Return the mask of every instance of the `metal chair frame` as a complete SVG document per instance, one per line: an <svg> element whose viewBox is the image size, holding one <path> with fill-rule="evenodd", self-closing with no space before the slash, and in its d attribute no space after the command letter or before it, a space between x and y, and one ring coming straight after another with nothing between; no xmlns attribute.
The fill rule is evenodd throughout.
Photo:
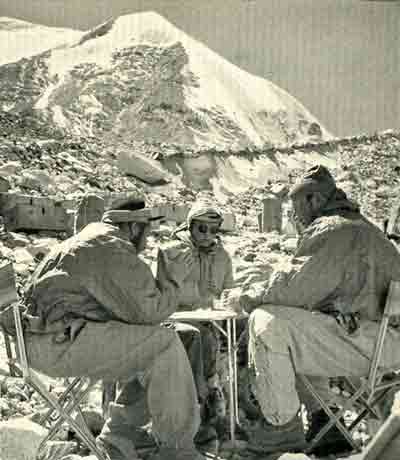
<svg viewBox="0 0 400 460"><path fill-rule="evenodd" d="M384 398L390 389L394 387L400 387L400 375L397 375L388 381L383 380L386 375L393 373L393 369L390 370L382 369L380 367L384 344L391 317L400 315L400 281L394 281L392 280L390 284L383 315L375 344L370 366L367 377L361 380L361 385L358 389L349 378L344 377L345 382L352 391L351 395L338 412L333 412L326 401L322 398L314 388L309 378L305 375L298 375L313 397L319 404L330 419L325 425L310 442L306 452L310 452L314 449L333 426L337 427L356 452L361 452L361 446L353 440L352 434L359 423L369 415L375 418L381 419L381 414L375 408L376 404ZM350 409L356 403L361 404L363 408L354 421L348 427L340 420L346 411Z"/></svg>
<svg viewBox="0 0 400 460"><path fill-rule="evenodd" d="M10 338L3 328L10 373L22 377L25 383L38 393L42 397L49 409L42 419L41 424L49 423L50 427L48 433L41 443L38 452L42 450L47 442L54 438L61 426L65 423L72 429L83 444L100 460L110 460L108 455L97 446L95 439L87 425L79 406L82 400L87 396L93 385L89 378L83 377L74 377L62 394L58 398L48 390L38 375L29 365L26 351L20 304L15 285L15 278L12 269L12 263L0 268L7 271L6 278L1 279L8 284L0 287L0 309L12 305L14 321L16 331L15 346L18 351L17 357L13 357ZM77 414L75 419L73 413Z"/></svg>

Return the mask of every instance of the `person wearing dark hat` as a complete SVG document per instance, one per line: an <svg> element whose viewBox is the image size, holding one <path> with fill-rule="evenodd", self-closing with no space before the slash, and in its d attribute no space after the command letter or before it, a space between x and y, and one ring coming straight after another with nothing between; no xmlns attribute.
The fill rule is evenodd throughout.
<svg viewBox="0 0 400 460"><path fill-rule="evenodd" d="M110 415L98 439L98 443L109 453L111 460L132 460L136 458L135 439L142 426L152 419L152 431L158 442L159 452L154 455L156 459L199 460L203 458L195 449L193 439L200 422L200 417L193 377L187 355L176 332L160 325L177 307L177 296L182 280L168 274L156 281L149 267L137 256L145 247L151 221L160 218L147 208L143 200L129 197L112 206L103 216L102 221L88 224L82 231L54 247L35 270L27 290L26 299L29 315L38 318L36 330L27 330L26 337L28 356L31 366L53 377L88 376L94 379L118 380L122 388L118 398L110 407ZM142 385L138 385L138 374Z"/></svg>
<svg viewBox="0 0 400 460"><path fill-rule="evenodd" d="M167 264L158 264L158 276L162 276L165 268L170 273L177 273L179 278L184 279L179 295L178 308L182 310L192 310L198 308L212 308L214 300L218 298L224 289L232 288L234 284L232 262L231 258L225 249L218 234L223 220L222 213L216 206L205 199L198 199L192 206L184 223L173 232L173 240L162 248L162 255ZM219 343L215 329L211 324L197 323L188 324L177 323L175 326L187 351L192 368L202 412L203 423L195 439L197 443L209 442L213 438L218 437L215 429L207 424L206 405L213 414L218 411L223 417L224 411L223 396L217 372L217 358ZM188 258L192 260L189 271L183 260ZM211 409L209 401L213 401Z"/></svg>
<svg viewBox="0 0 400 460"><path fill-rule="evenodd" d="M294 219L299 235L298 247L290 263L274 272L267 281L252 284L247 290L233 289L222 294L222 305L249 312L249 360L252 372L251 388L264 419L263 427L253 434L255 440L250 447L263 453L288 449L301 450L305 440L298 414L301 400L295 374L304 374L322 379L341 376L358 377L367 375L374 343L378 333L387 291L391 280L400 280L400 255L381 230L366 219L360 212L359 207L348 199L344 191L337 187L328 169L321 165L316 165L307 171L288 193L293 203ZM400 365L398 350L400 343L400 330L391 326L386 339L383 365L389 367Z"/></svg>

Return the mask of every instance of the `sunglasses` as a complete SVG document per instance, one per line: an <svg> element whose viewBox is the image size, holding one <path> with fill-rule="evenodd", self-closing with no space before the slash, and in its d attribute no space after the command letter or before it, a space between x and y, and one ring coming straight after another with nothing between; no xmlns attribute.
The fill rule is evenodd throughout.
<svg viewBox="0 0 400 460"><path fill-rule="evenodd" d="M196 229L199 233L206 234L216 235L219 231L220 229L220 225L216 226L215 224L199 223L194 223L193 225L193 229Z"/></svg>

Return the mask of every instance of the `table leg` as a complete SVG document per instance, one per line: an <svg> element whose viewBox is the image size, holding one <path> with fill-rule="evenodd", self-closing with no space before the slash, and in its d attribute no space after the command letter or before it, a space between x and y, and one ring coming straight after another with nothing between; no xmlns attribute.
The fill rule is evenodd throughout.
<svg viewBox="0 0 400 460"><path fill-rule="evenodd" d="M235 443L235 406L234 371L233 367L234 363L234 353L232 336L232 332L233 328L231 319L227 319L227 329L228 349L229 383L229 397L230 401L229 405L230 421L230 427L231 441Z"/></svg>
<svg viewBox="0 0 400 460"><path fill-rule="evenodd" d="M236 318L232 318L233 344L233 348L234 352L233 356L234 384L234 396L235 414L235 418L236 424L240 425L239 414L238 391L238 346L236 336L237 331L236 328Z"/></svg>

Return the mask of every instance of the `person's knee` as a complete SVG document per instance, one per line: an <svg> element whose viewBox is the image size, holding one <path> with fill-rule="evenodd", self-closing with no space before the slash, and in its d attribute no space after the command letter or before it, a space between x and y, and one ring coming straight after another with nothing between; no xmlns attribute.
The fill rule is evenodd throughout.
<svg viewBox="0 0 400 460"><path fill-rule="evenodd" d="M273 350L286 350L288 345L289 333L286 320L264 309L256 309L251 314L249 320L249 342L256 344L261 342L269 348Z"/></svg>
<svg viewBox="0 0 400 460"><path fill-rule="evenodd" d="M259 336L266 331L271 331L281 327L281 321L274 315L264 309L258 308L253 311L250 315L249 320L249 334L254 338Z"/></svg>

